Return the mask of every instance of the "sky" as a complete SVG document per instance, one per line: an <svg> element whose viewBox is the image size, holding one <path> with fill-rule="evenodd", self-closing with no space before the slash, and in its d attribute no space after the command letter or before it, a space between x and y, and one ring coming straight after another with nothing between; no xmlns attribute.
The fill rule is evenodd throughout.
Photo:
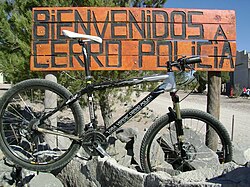
<svg viewBox="0 0 250 187"><path fill-rule="evenodd" d="M250 0L167 0L167 3L165 4L165 8L191 8L206 9L210 9L231 10L235 10L236 12L236 34L237 50L240 51L245 50L250 53L250 4Z"/></svg>

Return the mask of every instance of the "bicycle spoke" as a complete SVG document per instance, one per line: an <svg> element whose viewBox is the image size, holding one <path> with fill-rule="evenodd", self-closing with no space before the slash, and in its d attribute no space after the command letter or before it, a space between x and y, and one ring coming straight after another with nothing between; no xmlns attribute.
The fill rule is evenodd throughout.
<svg viewBox="0 0 250 187"><path fill-rule="evenodd" d="M148 129L142 142L142 151L145 155L141 157L142 166L144 170L148 172L157 170L157 168L161 170L165 170L161 167L158 168L157 164L161 165L161 163L157 163L153 160L157 160L159 158L164 158L164 161L172 165L172 168L176 170L187 171L195 169L214 166L214 165L231 159L231 155L226 154L231 152L229 136L227 136L226 132L220 124L207 114L203 112L194 110L185 110L182 115L183 119L182 121L183 125L183 134L181 144L181 149L178 142L174 122L169 122L168 119L169 119L167 115L157 121ZM211 128L216 132L218 137L216 150L211 149L207 144L208 136ZM158 155L155 155L155 147L153 146L155 141L157 141L159 146L162 151L157 151ZM211 127L208 130L207 126ZM220 135L217 133L221 133Z"/></svg>
<svg viewBox="0 0 250 187"><path fill-rule="evenodd" d="M60 103L63 102L72 95L64 88L54 83L44 80L28 80L22 82L15 88L9 90L11 93L6 96L4 107L1 114L1 121L0 125L1 129L1 144L5 153L20 165L35 170L39 169L44 171L59 167L63 163L68 161L80 147L72 137L78 137L77 135L81 133L82 118L81 109L78 103L74 103L70 106L66 106L59 112L53 113L45 120L40 120L42 115L57 108ZM37 130L39 128L46 130L41 132ZM56 133L54 134L49 133L54 131ZM47 164L51 167L46 167ZM47 99L45 102L45 95Z"/></svg>

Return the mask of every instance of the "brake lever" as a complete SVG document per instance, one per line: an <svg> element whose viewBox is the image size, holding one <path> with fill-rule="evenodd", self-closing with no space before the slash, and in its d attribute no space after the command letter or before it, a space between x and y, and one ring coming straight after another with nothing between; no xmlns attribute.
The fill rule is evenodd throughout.
<svg viewBox="0 0 250 187"><path fill-rule="evenodd" d="M194 68L187 64L185 64L184 68L187 69L194 70Z"/></svg>

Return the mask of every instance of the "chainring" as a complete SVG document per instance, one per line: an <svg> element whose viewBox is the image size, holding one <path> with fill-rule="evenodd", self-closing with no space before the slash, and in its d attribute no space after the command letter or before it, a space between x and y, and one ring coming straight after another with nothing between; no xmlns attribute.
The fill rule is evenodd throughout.
<svg viewBox="0 0 250 187"><path fill-rule="evenodd" d="M104 150L106 150L108 146L108 142L105 136L100 132L96 130L90 129L92 130L88 130L83 134L82 141L82 146L87 153L91 156L99 156L99 154L97 150L96 152L95 145L99 144Z"/></svg>

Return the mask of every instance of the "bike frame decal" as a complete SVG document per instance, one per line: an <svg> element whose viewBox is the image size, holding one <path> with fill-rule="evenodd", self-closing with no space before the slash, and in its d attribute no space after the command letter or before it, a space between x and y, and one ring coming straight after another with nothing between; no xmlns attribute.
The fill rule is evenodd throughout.
<svg viewBox="0 0 250 187"><path fill-rule="evenodd" d="M165 90L159 89L159 87L150 93L138 103L126 113L116 121L108 128L106 130L104 133L105 136L107 137L117 130L119 128L134 116L144 108L157 97L161 94L165 92L163 91Z"/></svg>

